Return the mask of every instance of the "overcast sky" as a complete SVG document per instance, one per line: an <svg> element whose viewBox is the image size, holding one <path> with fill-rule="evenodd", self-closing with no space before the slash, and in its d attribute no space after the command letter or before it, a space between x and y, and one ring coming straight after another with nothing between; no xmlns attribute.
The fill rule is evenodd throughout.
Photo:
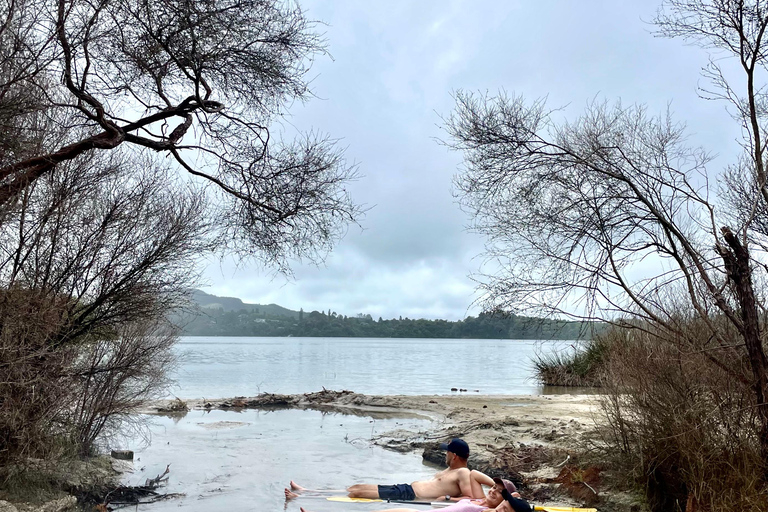
<svg viewBox="0 0 768 512"><path fill-rule="evenodd" d="M440 117L453 109L452 92L460 89L495 93L501 89L533 99L547 96L549 107L564 107L564 115L574 119L593 98L647 104L652 113L662 113L670 104L677 120L687 123L690 142L722 155L712 166L715 170L729 162L739 132L721 104L698 98L696 86L704 84L698 72L707 63L707 53L678 41L654 38L650 23L656 8L652 1L492 0L302 0L310 18L322 21L332 57L320 57L311 69L312 87L318 99L294 107L285 131L314 129L340 139L348 160L358 163L363 178L349 187L356 201L371 207L360 228L353 227L321 267L294 264L295 277L287 279L255 266L236 266L229 262L212 262L204 272L207 293L238 297L249 303L276 303L295 310L332 310L350 316L364 312L376 317L444 318L454 320L477 314L475 287L470 277L479 266L484 240L466 231L469 219L459 210L452 196L451 181L461 166L461 156L436 142L444 137Z"/></svg>

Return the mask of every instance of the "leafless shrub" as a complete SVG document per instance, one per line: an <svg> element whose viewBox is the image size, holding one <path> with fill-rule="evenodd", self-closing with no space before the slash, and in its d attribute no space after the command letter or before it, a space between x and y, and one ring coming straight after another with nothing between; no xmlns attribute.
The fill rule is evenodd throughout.
<svg viewBox="0 0 768 512"><path fill-rule="evenodd" d="M195 194L175 197L157 183L163 172L148 167L141 175L114 155L82 157L27 189L12 218L0 226L0 278L4 284L0 305L0 375L0 424L3 430L0 458L53 454L46 446L60 446L62 451L90 452L99 435L112 431L134 406L160 392L171 360L170 349L176 334L164 318L184 298L187 289L194 281L194 259L210 245L202 197Z"/></svg>
<svg viewBox="0 0 768 512"><path fill-rule="evenodd" d="M745 376L742 381L715 365L702 352L681 349L679 345L668 343L649 330L614 329L604 335L610 346L601 404L603 421L601 429L604 452L630 470L625 473L630 479L643 484L653 510L704 510L714 512L735 510L764 511L768 505L760 474L754 470L761 465L759 430L759 419L748 383L750 372L747 354L729 363ZM692 333L706 334L706 328L692 320L690 327Z"/></svg>
<svg viewBox="0 0 768 512"><path fill-rule="evenodd" d="M130 421L133 411L150 399L161 397L169 382L167 375L174 362L171 348L177 338L177 331L162 319L152 321L142 320L122 326L112 339L86 340L78 344L78 357L67 370L66 378L72 383L69 387L73 404L62 411L63 423L72 429L73 443L86 453L91 452L98 440L118 433L124 421Z"/></svg>
<svg viewBox="0 0 768 512"><path fill-rule="evenodd" d="M69 398L66 386L62 386L60 377L76 355L73 349L51 350L48 341L49 336L54 335L62 326L62 317L66 306L63 301L35 291L19 287L12 287L0 291L0 370L0 461L29 456L55 456L67 448L51 434L51 420Z"/></svg>

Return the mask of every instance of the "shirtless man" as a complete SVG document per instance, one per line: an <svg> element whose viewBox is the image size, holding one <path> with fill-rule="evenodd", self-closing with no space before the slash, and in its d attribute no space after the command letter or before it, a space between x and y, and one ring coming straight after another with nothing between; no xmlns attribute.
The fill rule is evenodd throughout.
<svg viewBox="0 0 768 512"><path fill-rule="evenodd" d="M512 482L498 478L489 479L494 483L485 499L477 500L473 500L465 499L441 509L447 512L530 512L531 508L520 508L519 503L527 503L520 499L520 495L516 491L516 487ZM381 512L421 512L421 510L410 508L394 508L380 511ZM310 512L304 508L300 507L301 512Z"/></svg>
<svg viewBox="0 0 768 512"><path fill-rule="evenodd" d="M441 499L449 501L453 498L484 498L480 485L480 496L473 495L473 487L470 477L470 471L467 466L467 459L469 455L469 448L466 442L456 438L449 443L440 445L441 449L447 450L445 460L448 468L438 473L431 480L417 481L407 484L387 485L365 484L355 484L346 489L350 498L364 498L402 501L423 500L434 500ZM285 489L286 500L298 497L301 492L307 490L291 481L291 489Z"/></svg>

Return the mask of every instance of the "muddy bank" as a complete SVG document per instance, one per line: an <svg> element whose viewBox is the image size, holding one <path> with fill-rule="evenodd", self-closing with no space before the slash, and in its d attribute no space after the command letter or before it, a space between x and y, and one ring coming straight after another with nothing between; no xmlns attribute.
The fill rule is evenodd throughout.
<svg viewBox="0 0 768 512"><path fill-rule="evenodd" d="M471 446L469 465L490 475L508 478L518 484L524 496L536 504L549 505L598 507L601 512L615 510L642 510L632 498L612 491L608 485L601 465L585 462L581 456L584 438L592 434L597 404L594 395L511 395L507 396L467 394L420 396L398 396L364 395L348 391L323 391L315 393L290 395L272 394L211 400L165 401L156 403L142 412L156 414L183 414L188 410L242 410L252 408L301 408L377 417L427 417L434 426L427 433L404 430L389 431L376 436L372 443L399 452L418 451L427 460L439 464L444 460L444 452L439 450L438 444L453 437L463 437Z"/></svg>
<svg viewBox="0 0 768 512"><path fill-rule="evenodd" d="M37 459L27 459L23 465L0 467L0 480L5 484L0 491L0 512L73 512L82 510L84 504L87 510L93 510L94 500L119 486L122 474L133 467L130 463L114 459L108 456L101 456L88 459L73 459L52 461Z"/></svg>

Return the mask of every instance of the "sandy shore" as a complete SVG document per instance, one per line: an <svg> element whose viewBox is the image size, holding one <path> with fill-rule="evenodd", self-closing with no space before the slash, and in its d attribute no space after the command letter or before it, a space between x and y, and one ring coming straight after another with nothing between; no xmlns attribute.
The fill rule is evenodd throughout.
<svg viewBox="0 0 768 512"><path fill-rule="evenodd" d="M325 410L377 417L417 416L431 418L433 427L427 432L400 430L383 433L372 440L375 444L398 451L420 451L425 459L439 464L445 456L437 447L439 443L454 437L464 438L471 447L469 466L493 475L510 478L520 486L524 496L537 504L579 507L600 505L600 511L617 510L610 502L617 498L603 488L600 468L579 466L578 461L584 437L590 435L598 405L594 395L480 395L472 392L430 396L380 395L363 395L347 391L325 391L295 395L262 394L254 397L158 402L141 412L156 414L181 414L186 409L232 409L289 407Z"/></svg>
<svg viewBox="0 0 768 512"><path fill-rule="evenodd" d="M395 396L363 395L347 391L323 391L314 393L291 395L263 394L253 397L238 397L213 400L169 400L155 402L137 413L178 416L192 409L203 410L220 409L224 410L300 408L330 411L376 418L421 417L432 421L426 431L400 430L385 432L373 438L373 443L392 450L419 453L430 462L442 465L445 453L437 445L454 437L464 438L471 447L469 466L491 475L511 479L517 484L524 498L537 505L551 505L571 507L597 507L600 512L637 511L642 509L634 499L611 490L600 464L586 462L582 456L585 439L594 436L593 428L598 405L594 395L530 395L488 396L470 392L429 396ZM43 510L47 512L67 512L76 509L75 498L68 493L78 489L97 497L118 484L120 470L114 466L118 461L103 456L92 460L76 461L65 467L58 464L38 468L38 473L51 482L59 482L60 489L53 487L31 502L2 501L14 497L0 495L0 511L22 512ZM234 428L239 422L219 422L206 428Z"/></svg>

